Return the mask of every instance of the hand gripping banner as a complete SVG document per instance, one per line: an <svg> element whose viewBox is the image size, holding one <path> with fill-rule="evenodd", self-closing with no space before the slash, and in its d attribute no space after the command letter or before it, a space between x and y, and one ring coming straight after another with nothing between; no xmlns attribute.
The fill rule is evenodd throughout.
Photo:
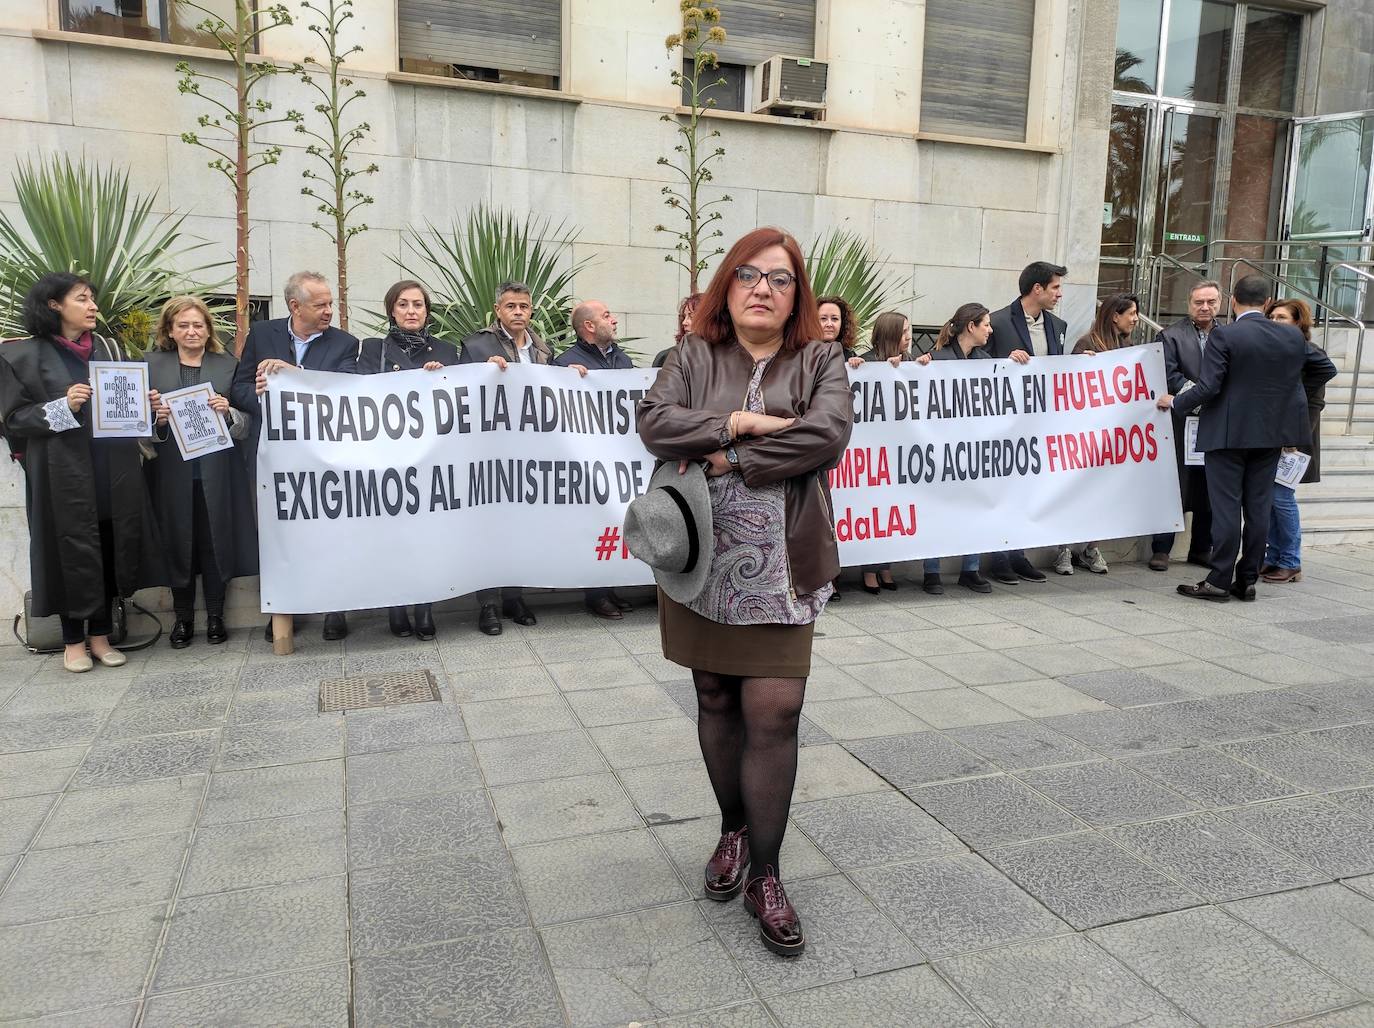
<svg viewBox="0 0 1374 1028"><path fill-rule="evenodd" d="M650 583L649 569L628 554L621 531L625 508L644 488L655 466L636 432L635 407L657 374L647 370L592 372L584 379L571 369L483 364L373 376L349 376L289 369L273 375L264 397L257 475L263 610L296 614L437 601L496 586L575 588ZM840 466L829 472L842 561L846 566L1173 531L1182 527L1170 417L1153 406L1164 379L1160 346L1148 345L1091 357L1037 358L1028 365L986 360L868 365L850 373L856 425Z"/></svg>

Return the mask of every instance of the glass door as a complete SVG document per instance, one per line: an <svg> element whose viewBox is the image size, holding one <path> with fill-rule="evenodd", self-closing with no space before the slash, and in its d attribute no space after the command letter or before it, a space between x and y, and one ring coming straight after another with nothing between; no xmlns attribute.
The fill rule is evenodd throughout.
<svg viewBox="0 0 1374 1028"><path fill-rule="evenodd" d="M1214 113L1171 106L1162 109L1154 222L1150 236L1152 253L1168 255L1181 263L1193 262L1211 238L1221 122L1220 117ZM1158 309L1162 317L1182 316L1187 308L1187 293L1197 276L1182 272L1167 264L1161 265L1158 283Z"/></svg>
<svg viewBox="0 0 1374 1028"><path fill-rule="evenodd" d="M1284 236L1290 240L1290 268L1296 283L1353 316L1365 306L1361 279L1337 274L1329 296L1326 292L1325 267L1345 261L1368 260L1374 248L1358 246L1328 248L1325 261L1321 259L1321 248L1303 243L1367 243L1374 234L1374 195L1371 191L1371 155L1374 151L1374 112L1297 120L1291 161L1293 170Z"/></svg>
<svg viewBox="0 0 1374 1028"><path fill-rule="evenodd" d="M1143 272L1138 263L1144 257L1142 241L1149 237L1144 222L1153 207L1146 201L1147 191L1153 188L1154 175L1149 174L1152 164L1153 128L1157 115L1156 106L1146 103L1116 103L1112 109L1103 210L1099 294L1130 292Z"/></svg>

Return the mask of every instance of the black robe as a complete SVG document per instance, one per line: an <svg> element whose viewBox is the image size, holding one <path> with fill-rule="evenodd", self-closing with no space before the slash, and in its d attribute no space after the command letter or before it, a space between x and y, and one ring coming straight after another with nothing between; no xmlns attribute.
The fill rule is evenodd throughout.
<svg viewBox="0 0 1374 1028"><path fill-rule="evenodd" d="M137 439L92 439L89 402L76 416L77 427L62 430L44 405L55 400L65 403L66 390L76 381L89 381L88 375L77 376L52 339L35 338L0 344L0 419L12 453L20 456L26 479L26 509L30 534L32 613L36 616L63 615L84 620L98 615L105 603L99 523L101 510L108 512L113 534L114 581L121 596L131 596L137 589L166 584L155 523L142 471ZM95 336L92 360L124 360L117 343ZM99 449L108 473L107 493L98 498L93 450Z"/></svg>
<svg viewBox="0 0 1374 1028"><path fill-rule="evenodd" d="M190 461L184 460L169 427L162 428L155 443L158 456L146 466L164 550L170 586L186 587L192 583L193 552L193 500L194 470L199 466L217 568L223 580L258 574L258 548L253 506L254 496L240 442L232 449L218 451ZM149 367L150 387L164 394L181 388L179 355L175 350L150 352L146 358ZM204 353L200 378L222 396L229 394L237 362L229 353ZM246 439L251 425L251 415L239 411L230 433L237 440Z"/></svg>

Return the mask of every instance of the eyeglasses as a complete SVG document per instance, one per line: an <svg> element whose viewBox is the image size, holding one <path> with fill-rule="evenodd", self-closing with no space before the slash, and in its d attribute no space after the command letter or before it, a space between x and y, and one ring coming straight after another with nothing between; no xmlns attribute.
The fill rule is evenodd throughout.
<svg viewBox="0 0 1374 1028"><path fill-rule="evenodd" d="M734 274L737 281L744 286L751 288L757 284L761 278L765 278L771 290L779 293L787 291L796 282L796 276L785 270L779 269L765 274L759 269L751 265L741 265L735 269Z"/></svg>

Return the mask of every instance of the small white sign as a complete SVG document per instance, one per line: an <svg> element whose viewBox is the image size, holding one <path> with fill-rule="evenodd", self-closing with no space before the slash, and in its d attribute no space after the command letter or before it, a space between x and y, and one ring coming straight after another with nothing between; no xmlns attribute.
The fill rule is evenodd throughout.
<svg viewBox="0 0 1374 1028"><path fill-rule="evenodd" d="M92 390L92 435L96 438L148 438L152 432L151 408L148 396L148 365L139 362L91 361L89 365Z"/></svg>
<svg viewBox="0 0 1374 1028"><path fill-rule="evenodd" d="M1286 452L1281 455L1275 479L1276 484L1280 484L1292 488L1296 488L1309 467L1311 460L1310 455L1298 451Z"/></svg>
<svg viewBox="0 0 1374 1028"><path fill-rule="evenodd" d="M215 394L210 383L202 383L163 394L161 399L170 407L169 422L179 450L186 461L234 447L224 416L209 406Z"/></svg>
<svg viewBox="0 0 1374 1028"><path fill-rule="evenodd" d="M1200 420L1199 416L1194 415L1186 418L1184 424L1184 463L1188 466L1205 466L1205 454L1197 450L1197 437Z"/></svg>

